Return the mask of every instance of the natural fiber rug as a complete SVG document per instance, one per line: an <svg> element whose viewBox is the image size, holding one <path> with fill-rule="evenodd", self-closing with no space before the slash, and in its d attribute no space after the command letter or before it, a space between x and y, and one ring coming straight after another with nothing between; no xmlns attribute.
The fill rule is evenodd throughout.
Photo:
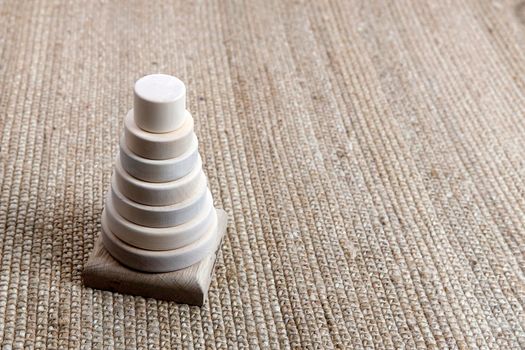
<svg viewBox="0 0 525 350"><path fill-rule="evenodd" d="M5 348L224 348L228 347L295 348L493 348L512 349L525 348L525 6L514 1L300 1L112 2L3 1L0 5L0 339ZM125 113L132 105L132 85L136 78L156 71L178 76L188 85L188 105L195 118L200 147L216 206L226 210L231 220L206 305L201 308L83 288L80 275L100 228L100 216Z"/></svg>

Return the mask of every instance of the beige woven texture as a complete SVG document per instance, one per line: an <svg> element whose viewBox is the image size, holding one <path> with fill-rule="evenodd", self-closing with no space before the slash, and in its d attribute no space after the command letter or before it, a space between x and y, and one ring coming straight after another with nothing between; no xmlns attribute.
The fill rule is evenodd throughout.
<svg viewBox="0 0 525 350"><path fill-rule="evenodd" d="M4 1L0 3L0 339L5 348L246 348L488 348L517 349L525 347L525 5L512 1L308 1L108 2ZM201 308L83 288L80 274L100 230L100 218L125 113L132 105L132 84L138 77L153 72L172 73L186 82L206 172L217 207L226 209L230 219L227 235L219 257L207 304Z"/></svg>

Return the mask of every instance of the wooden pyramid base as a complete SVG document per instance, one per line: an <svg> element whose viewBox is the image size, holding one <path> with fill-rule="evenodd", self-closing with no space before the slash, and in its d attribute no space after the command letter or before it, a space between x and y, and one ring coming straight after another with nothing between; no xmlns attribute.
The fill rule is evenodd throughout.
<svg viewBox="0 0 525 350"><path fill-rule="evenodd" d="M227 221L227 214L222 210L217 210L218 218L218 235L217 246L214 252L199 262L184 269L165 273L149 273L137 271L122 265L111 256L104 247L100 235L96 241L93 250L83 271L83 283L88 287L126 294L137 295L187 304L202 306L206 299L215 264L217 253L220 248L223 237L226 231Z"/></svg>

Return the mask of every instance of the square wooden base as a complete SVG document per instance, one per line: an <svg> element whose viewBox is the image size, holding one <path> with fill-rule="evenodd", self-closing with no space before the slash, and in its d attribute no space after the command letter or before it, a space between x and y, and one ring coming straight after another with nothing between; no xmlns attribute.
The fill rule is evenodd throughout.
<svg viewBox="0 0 525 350"><path fill-rule="evenodd" d="M188 268L166 273L149 273L137 271L124 266L117 261L107 252L102 243L101 236L97 238L94 248L83 271L83 283L88 287L126 294L137 295L188 304L202 306L206 299L214 268L217 253L221 245L223 237L226 231L227 221L227 214L222 210L217 210L218 218L218 233L221 237L214 252L204 259Z"/></svg>

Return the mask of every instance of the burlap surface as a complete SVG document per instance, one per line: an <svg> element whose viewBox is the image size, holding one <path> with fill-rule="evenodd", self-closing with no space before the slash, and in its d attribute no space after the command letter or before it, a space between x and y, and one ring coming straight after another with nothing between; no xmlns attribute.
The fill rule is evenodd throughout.
<svg viewBox="0 0 525 350"><path fill-rule="evenodd" d="M488 348L516 349L525 347L525 93L525 6L515 1L297 1L110 2L2 1L0 7L0 339L5 348L224 348L229 347L296 348ZM206 306L200 308L83 288L80 275L100 228L100 216L125 113L132 105L131 85L138 77L151 72L173 73L186 82L201 152L216 205L228 211L230 223Z"/></svg>

